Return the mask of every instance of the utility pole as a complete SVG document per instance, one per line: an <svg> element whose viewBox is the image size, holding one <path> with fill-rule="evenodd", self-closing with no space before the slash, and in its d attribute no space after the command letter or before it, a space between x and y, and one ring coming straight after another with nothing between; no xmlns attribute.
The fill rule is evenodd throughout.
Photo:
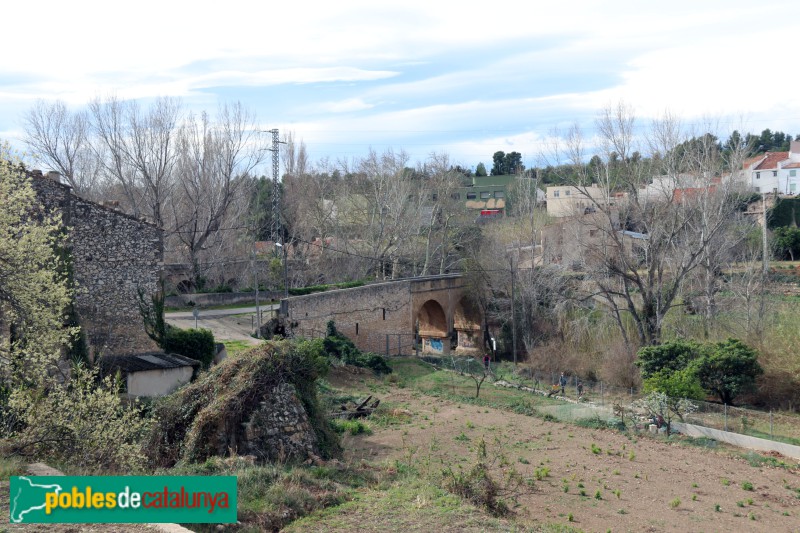
<svg viewBox="0 0 800 533"><path fill-rule="evenodd" d="M767 216L766 197L766 193L762 193L762 247L763 245L762 256L763 272L764 276L768 276L769 271L768 240L767 239L768 235L767 230Z"/></svg>
<svg viewBox="0 0 800 533"><path fill-rule="evenodd" d="M515 303L515 272L513 262L513 256L509 258L511 270L511 287L512 291L511 296L512 322L512 342L513 358L515 369L517 364L517 344L516 331L517 329Z"/></svg>
<svg viewBox="0 0 800 533"><path fill-rule="evenodd" d="M281 234L280 207L279 167L279 130L275 128L268 131L272 134L272 176L273 180L272 187L272 222L271 235L274 243L279 242Z"/></svg>
<svg viewBox="0 0 800 533"><path fill-rule="evenodd" d="M254 275L255 295L256 317L256 333L255 331L256 338L260 338L260 334L261 318L259 302L259 284L257 268L257 255L256 244L254 240L253 253L253 269Z"/></svg>

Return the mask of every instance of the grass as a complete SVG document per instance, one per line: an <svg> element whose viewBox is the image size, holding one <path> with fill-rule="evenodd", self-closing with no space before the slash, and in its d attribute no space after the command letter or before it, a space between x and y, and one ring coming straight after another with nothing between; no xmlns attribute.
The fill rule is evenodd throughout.
<svg viewBox="0 0 800 533"><path fill-rule="evenodd" d="M371 531L395 529L400 530L460 530L464 529L493 530L509 530L509 523L502 519L489 516L474 506L422 479L411 477L402 478L361 491L354 497L335 508L322 509L296 521L282 530L288 532L329 531Z"/></svg>
<svg viewBox="0 0 800 533"><path fill-rule="evenodd" d="M333 419L331 421L331 425L336 432L341 434L346 433L353 435L372 435L372 428L366 423L360 420L353 420Z"/></svg>
<svg viewBox="0 0 800 533"><path fill-rule="evenodd" d="M222 342L225 346L227 352L229 356L234 355L253 348L253 345L245 341L239 340L224 340L220 342Z"/></svg>
<svg viewBox="0 0 800 533"><path fill-rule="evenodd" d="M794 466L776 458L767 456L763 456L754 452L748 452L741 455L750 465L750 466L757 467L769 466L777 468L793 469Z"/></svg>
<svg viewBox="0 0 800 533"><path fill-rule="evenodd" d="M9 457L4 457L0 456L0 479L7 479L11 476L17 476L25 473L25 463L21 458L13 456Z"/></svg>
<svg viewBox="0 0 800 533"><path fill-rule="evenodd" d="M170 470L168 475L237 475L239 518L245 529L262 530L278 530L293 520L316 511L343 504L355 497L356 490L371 486L390 478L390 474L359 466L353 467L344 465L324 466L256 465L242 458L223 459L216 457L200 464L184 465ZM197 531L215 531L215 525L195 525Z"/></svg>

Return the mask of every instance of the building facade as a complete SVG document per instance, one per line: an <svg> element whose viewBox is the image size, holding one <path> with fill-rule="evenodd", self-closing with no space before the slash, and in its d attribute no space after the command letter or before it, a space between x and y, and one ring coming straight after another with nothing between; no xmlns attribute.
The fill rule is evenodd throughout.
<svg viewBox="0 0 800 533"><path fill-rule="evenodd" d="M745 171L749 173L751 186L755 192L766 193L774 193L786 195L795 195L800 193L800 141L791 141L789 152L769 152L750 159L744 163Z"/></svg>

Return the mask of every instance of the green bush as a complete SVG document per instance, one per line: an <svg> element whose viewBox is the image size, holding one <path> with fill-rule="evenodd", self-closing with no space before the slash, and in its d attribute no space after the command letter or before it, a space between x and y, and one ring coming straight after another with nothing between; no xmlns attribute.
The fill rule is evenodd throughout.
<svg viewBox="0 0 800 533"><path fill-rule="evenodd" d="M178 328L170 327L167 331L162 348L168 353L174 353L194 359L200 362L203 369L208 369L214 357L215 343L213 335L210 330L202 329L189 329L185 330Z"/></svg>
<svg viewBox="0 0 800 533"><path fill-rule="evenodd" d="M338 332L336 329L334 321L329 321L327 325L327 335L323 341L324 350L330 357L338 359L346 364L359 367L369 368L379 375L392 373L392 369L381 355L367 352L361 352L350 339Z"/></svg>

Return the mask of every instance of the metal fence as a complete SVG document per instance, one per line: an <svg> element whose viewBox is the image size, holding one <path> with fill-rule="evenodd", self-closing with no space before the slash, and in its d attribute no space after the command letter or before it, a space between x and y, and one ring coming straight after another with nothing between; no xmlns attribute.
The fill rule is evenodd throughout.
<svg viewBox="0 0 800 533"><path fill-rule="evenodd" d="M691 400L698 407L696 411L685 416L684 422L716 429L793 444L800 444L800 416L769 411L762 411L697 400ZM568 407L553 409L553 416L567 420L596 416L596 413L588 412L579 405L592 404L592 409L600 409L603 413L613 416L615 406L628 408L630 404L644 396L643 390L632 387L623 387L613 386L601 381L584 381L576 376L569 376L567 384L564 388L564 397L581 401ZM532 372L530 381L538 383L541 390L552 389L553 385L559 383L560 373L540 373ZM557 396L561 396L561 388L559 384ZM578 392L580 382L582 393Z"/></svg>
<svg viewBox="0 0 800 533"><path fill-rule="evenodd" d="M382 355L386 357L393 356L402 356L417 355L419 348L414 334L398 333L384 333L373 332L369 333L361 333L355 343L364 351L368 351ZM293 336L297 338L304 338L308 339L323 338L326 336L326 331L314 329L297 328L293 330Z"/></svg>
<svg viewBox="0 0 800 533"><path fill-rule="evenodd" d="M615 416L615 407L629 409L630 404L644 396L643 391L637 388L613 386L603 381L583 380L575 375L568 376L562 397L559 372L540 372L523 369L511 378L517 383L539 392L547 393L558 390L552 395L580 401L556 407L545 407L540 410L563 420L573 420L598 416L611 418ZM730 432L793 444L800 445L800 415L762 411L697 400L692 400L698 410L686 416L684 422Z"/></svg>

